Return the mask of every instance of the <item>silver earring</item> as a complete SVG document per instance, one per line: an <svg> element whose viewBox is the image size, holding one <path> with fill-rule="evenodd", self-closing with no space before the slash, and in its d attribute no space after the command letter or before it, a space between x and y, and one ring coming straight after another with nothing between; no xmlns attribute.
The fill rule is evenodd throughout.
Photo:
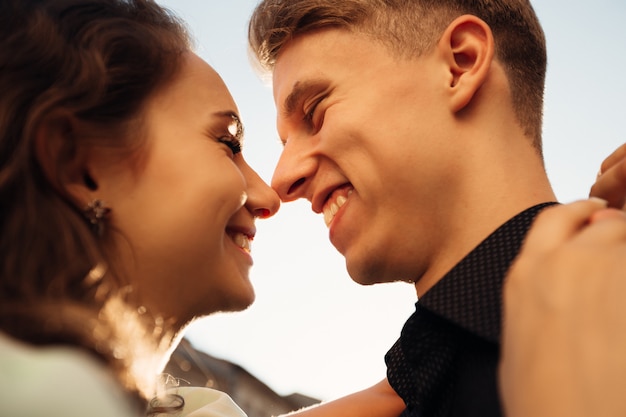
<svg viewBox="0 0 626 417"><path fill-rule="evenodd" d="M86 274L84 281L86 286L92 286L100 282L103 278L107 272L108 268L107 268L106 264L102 263L103 262L99 262Z"/></svg>
<svg viewBox="0 0 626 417"><path fill-rule="evenodd" d="M99 199L95 199L87 205L83 212L86 218L89 222L91 226L94 231L98 236L103 236L105 229L105 222L111 210L109 207L107 207L103 201Z"/></svg>

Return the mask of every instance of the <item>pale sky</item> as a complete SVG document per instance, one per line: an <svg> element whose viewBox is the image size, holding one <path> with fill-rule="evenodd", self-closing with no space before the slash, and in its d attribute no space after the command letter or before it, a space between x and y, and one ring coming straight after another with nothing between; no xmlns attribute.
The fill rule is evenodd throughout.
<svg viewBox="0 0 626 417"><path fill-rule="evenodd" d="M240 365L281 394L297 392L323 399L331 399L371 385L385 376L383 356L398 336L403 323L414 309L415 295L409 284L391 284L363 287L352 282L345 271L343 259L330 244L322 217L313 213L305 201L283 204L275 218L258 222L258 232L253 245L254 266L250 276L257 290L257 302L245 312L207 317L190 326L186 334L197 348ZM603 158L624 141L623 123L626 118L626 77L619 74L626 69L626 3L621 0L542 0L533 2L547 35L549 63L546 92L544 143L546 165L557 196L564 202L586 197ZM248 19L258 0L162 0L163 4L187 21L197 42L197 52L222 75L238 105L246 131L244 156L268 183L281 149L274 127L275 113L270 87L253 72L248 62L246 35Z"/></svg>

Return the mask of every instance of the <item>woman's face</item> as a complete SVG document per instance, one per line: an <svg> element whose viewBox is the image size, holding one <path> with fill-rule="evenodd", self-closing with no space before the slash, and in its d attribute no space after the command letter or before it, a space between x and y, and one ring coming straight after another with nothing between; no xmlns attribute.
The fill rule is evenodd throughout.
<svg viewBox="0 0 626 417"><path fill-rule="evenodd" d="M276 195L245 162L240 150L243 137L235 103L219 75L206 63L194 54L188 52L178 76L149 100L143 119L145 136L141 148L131 164L126 160L99 164L99 195L111 208L110 224L114 229L114 246L120 257L120 268L131 281L132 299L153 313L183 324L195 317L218 311L230 311L244 309L254 301L254 291L249 279L249 272L252 262L249 246L255 232L255 217L269 217L278 210L279 201Z"/></svg>

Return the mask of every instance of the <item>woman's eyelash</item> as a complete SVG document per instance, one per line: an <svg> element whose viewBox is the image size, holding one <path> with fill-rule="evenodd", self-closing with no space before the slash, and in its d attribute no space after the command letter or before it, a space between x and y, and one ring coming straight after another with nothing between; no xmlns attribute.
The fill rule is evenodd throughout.
<svg viewBox="0 0 626 417"><path fill-rule="evenodd" d="M234 156L235 155L241 152L242 148L241 142L236 137L232 136L224 136L218 139L219 142L224 144L229 147L229 148L232 152Z"/></svg>
<svg viewBox="0 0 626 417"><path fill-rule="evenodd" d="M243 126L238 116L231 114L231 122L228 126L227 130L228 134L219 138L218 141L224 144L229 147L233 154L233 156L241 152L242 150L243 130Z"/></svg>

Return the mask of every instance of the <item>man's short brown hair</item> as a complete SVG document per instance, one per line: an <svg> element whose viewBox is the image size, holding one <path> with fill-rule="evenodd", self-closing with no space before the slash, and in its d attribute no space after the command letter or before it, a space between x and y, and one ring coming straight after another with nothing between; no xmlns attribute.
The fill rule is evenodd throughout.
<svg viewBox="0 0 626 417"><path fill-rule="evenodd" d="M257 7L252 16L249 27L249 43L251 50L263 69L272 71L282 47L296 36L327 27L339 27L364 33L383 43L401 56L418 56L434 46L445 29L455 18L464 14L474 15L485 21L491 28L494 35L496 47L496 57L503 65L508 76L514 108L518 119L527 136L531 137L537 149L541 149L543 98L547 60L544 34L533 8L528 0L264 0Z"/></svg>

